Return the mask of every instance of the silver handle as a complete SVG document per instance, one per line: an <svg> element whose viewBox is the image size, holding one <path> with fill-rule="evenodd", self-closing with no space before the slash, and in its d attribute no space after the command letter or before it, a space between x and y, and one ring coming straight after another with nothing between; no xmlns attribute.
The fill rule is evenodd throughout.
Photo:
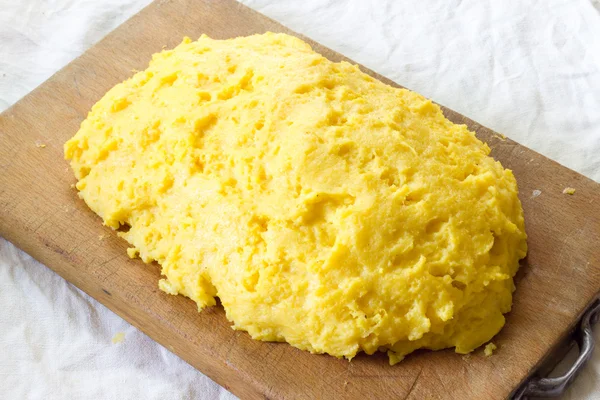
<svg viewBox="0 0 600 400"><path fill-rule="evenodd" d="M592 327L598 319L600 315L600 300L596 300L588 309L581 318L580 324L574 333L573 341L577 342L579 349L579 355L571 367L562 376L550 378L538 377L534 376L525 381L513 396L513 400L523 400L529 397L555 397L561 395L580 372L582 368L592 355L594 348L594 339L592 333Z"/></svg>

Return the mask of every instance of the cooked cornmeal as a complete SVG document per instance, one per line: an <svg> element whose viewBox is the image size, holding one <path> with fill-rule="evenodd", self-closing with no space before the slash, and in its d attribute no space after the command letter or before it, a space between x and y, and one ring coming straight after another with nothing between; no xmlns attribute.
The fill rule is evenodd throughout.
<svg viewBox="0 0 600 400"><path fill-rule="evenodd" d="M417 348L438 349L454 347L457 353L467 353L490 340L502 327L512 302L513 278L527 249L523 215L514 175L489 156L490 149L463 125L455 125L444 117L439 107L417 93L384 85L347 62L334 63L313 51L305 42L287 35L269 33L220 41L203 36L196 42L186 39L174 49L154 55L148 68L110 90L93 108L75 136L65 144L65 157L71 160L81 198L113 229L129 226L118 233L133 246L127 253L148 263L156 260L163 268L159 288L172 295L183 294L197 303L199 310L215 305L218 297L235 329L247 331L255 340L286 341L299 349L351 358L360 352L387 351L392 364Z"/></svg>

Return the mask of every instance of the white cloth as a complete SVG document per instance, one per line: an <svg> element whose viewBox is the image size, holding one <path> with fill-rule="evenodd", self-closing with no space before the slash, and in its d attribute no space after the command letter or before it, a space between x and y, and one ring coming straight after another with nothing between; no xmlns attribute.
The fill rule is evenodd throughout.
<svg viewBox="0 0 600 400"><path fill-rule="evenodd" d="M246 4L370 68L548 156L600 182L600 3L596 0L452 0L363 1L359 0L244 0ZM229 398L233 396L6 241L0 238L0 399L64 399L152 399ZM0 0L0 110L7 108L150 1L146 0ZM564 399L600 399L600 351L596 351L591 362ZM112 339L120 332L125 333L123 342L112 344ZM595 335L600 342L600 328Z"/></svg>

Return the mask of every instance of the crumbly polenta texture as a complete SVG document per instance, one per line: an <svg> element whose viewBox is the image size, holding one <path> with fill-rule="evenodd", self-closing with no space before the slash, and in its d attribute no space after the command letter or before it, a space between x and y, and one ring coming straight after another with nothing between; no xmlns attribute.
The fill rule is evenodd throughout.
<svg viewBox="0 0 600 400"><path fill-rule="evenodd" d="M488 156L490 149L463 126L447 121L437 105L412 91L390 87L361 72L356 65L330 62L296 37L269 33L221 41L204 36L194 42L186 38L177 48L154 55L148 68L110 90L92 109L76 135L64 145L66 158L71 160L81 198L114 229L127 224L130 230L121 233L144 262L157 261L162 267L161 289L170 294L182 294L197 302L199 309L214 305L218 296L234 328L247 331L255 340L286 341L299 349L351 358L361 351L387 350L393 364L417 348L437 349L455 347L458 353L467 353L491 339L504 325L504 314L510 310L518 261L527 253L522 210L513 173Z"/></svg>

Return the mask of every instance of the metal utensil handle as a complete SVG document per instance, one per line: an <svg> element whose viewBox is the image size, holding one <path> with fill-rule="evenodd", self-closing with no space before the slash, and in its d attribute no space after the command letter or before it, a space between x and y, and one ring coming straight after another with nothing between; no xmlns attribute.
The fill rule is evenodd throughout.
<svg viewBox="0 0 600 400"><path fill-rule="evenodd" d="M571 367L562 376L550 378L532 377L522 385L512 398L515 400L525 399L528 397L555 397L561 395L580 372L582 368L592 355L594 348L594 341L592 333L592 326L597 320L600 315L600 300L596 300L588 310L584 314L581 319L580 324L574 334L573 340L576 341L579 347L579 355Z"/></svg>

